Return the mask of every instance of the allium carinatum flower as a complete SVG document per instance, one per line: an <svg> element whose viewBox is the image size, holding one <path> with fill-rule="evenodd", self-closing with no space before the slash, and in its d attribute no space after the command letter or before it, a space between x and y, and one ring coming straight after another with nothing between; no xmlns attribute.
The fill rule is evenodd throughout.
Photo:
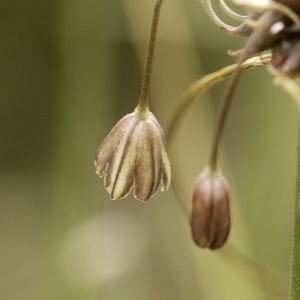
<svg viewBox="0 0 300 300"><path fill-rule="evenodd" d="M193 238L197 245L203 248L218 249L225 243L228 237L230 229L230 216L229 193L229 189L226 180L218 171L213 172L207 167L197 178L194 184L191 216L190 220Z"/></svg>
<svg viewBox="0 0 300 300"><path fill-rule="evenodd" d="M154 115L149 111L141 115L136 108L136 111L123 117L115 126L103 142L97 152L95 159L96 172L101 178L104 174L104 184L112 200L124 198L129 194L133 187L134 192L134 197L139 200L145 202L157 192L160 186L162 191L167 190L170 184L171 178L171 173L164 135L161 127Z"/></svg>

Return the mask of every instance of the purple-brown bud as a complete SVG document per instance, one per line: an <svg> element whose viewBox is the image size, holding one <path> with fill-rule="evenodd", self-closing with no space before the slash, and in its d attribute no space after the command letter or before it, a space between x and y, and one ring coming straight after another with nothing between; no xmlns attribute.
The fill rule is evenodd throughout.
<svg viewBox="0 0 300 300"><path fill-rule="evenodd" d="M228 185L224 177L218 172L213 172L207 167L197 178L194 184L192 203L192 208L190 222L194 241L199 246L203 248L209 248L212 250L220 248L226 241L228 237L230 229L230 217L229 190Z"/></svg>

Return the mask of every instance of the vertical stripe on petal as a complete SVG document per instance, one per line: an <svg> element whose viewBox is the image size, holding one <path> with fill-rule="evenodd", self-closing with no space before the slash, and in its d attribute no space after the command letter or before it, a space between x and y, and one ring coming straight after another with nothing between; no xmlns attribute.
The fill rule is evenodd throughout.
<svg viewBox="0 0 300 300"><path fill-rule="evenodd" d="M153 124L153 128L155 125L157 129L159 133L160 134L156 133L158 137L156 138L160 140L161 150L161 159L162 163L161 172L161 191L164 191L168 189L170 185L171 181L171 168L168 154L167 149L167 147L163 131L160 125L154 115L152 113L151 118Z"/></svg>
<svg viewBox="0 0 300 300"><path fill-rule="evenodd" d="M161 152L162 150L161 158L162 156L162 165L161 172L162 170L161 177L162 175L161 182L161 191L165 191L169 188L171 181L171 168L169 159L168 154L166 148L162 147Z"/></svg>
<svg viewBox="0 0 300 300"><path fill-rule="evenodd" d="M159 187L161 182L162 166L161 147L161 141L159 137L160 133L159 129L151 122L151 124L149 121L149 128L151 132L150 133L152 137L153 141L152 145L153 161L153 167L154 165L153 174L153 185L151 193L151 197L155 195L158 190Z"/></svg>
<svg viewBox="0 0 300 300"><path fill-rule="evenodd" d="M105 185L107 189L111 196L112 200L123 198L128 195L133 185L134 179L134 174L133 176L136 151L135 146L137 142L138 132L140 126L142 125L135 119L124 133L119 144L108 165L105 178Z"/></svg>
<svg viewBox="0 0 300 300"><path fill-rule="evenodd" d="M126 125L130 120L134 118L133 113L132 113L123 117L114 127L110 132L106 138L102 143L99 148L96 154L95 161L94 161L96 169L96 173L101 177L104 175L104 172L106 168L107 163L108 163L115 151L122 137L123 133L126 129Z"/></svg>
<svg viewBox="0 0 300 300"><path fill-rule="evenodd" d="M135 175L134 196L139 200L144 202L148 200L151 196L154 184L154 172L155 166L153 148L154 137L151 134L151 130L149 125L147 121L142 121L143 126L143 130L140 135L138 141L136 150L137 150L136 156L135 167Z"/></svg>

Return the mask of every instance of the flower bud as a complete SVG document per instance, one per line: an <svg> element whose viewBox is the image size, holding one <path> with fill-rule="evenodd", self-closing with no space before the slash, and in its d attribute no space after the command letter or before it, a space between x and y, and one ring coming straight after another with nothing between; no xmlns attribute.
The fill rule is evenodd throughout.
<svg viewBox="0 0 300 300"><path fill-rule="evenodd" d="M139 113L134 112L123 117L114 127L98 149L95 159L96 172L100 177L104 176L104 184L111 197L112 200L124 198L129 194L132 188L134 189L134 197L139 200L145 202L156 193L160 186L162 191L167 190L170 184L171 178L171 170L163 132L157 120L153 114L149 111L141 118Z"/></svg>
<svg viewBox="0 0 300 300"><path fill-rule="evenodd" d="M203 248L218 249L225 243L228 237L230 229L230 216L229 193L228 185L224 177L218 172L213 172L207 167L197 178L194 184L192 203L192 208L190 222L194 241L199 246Z"/></svg>

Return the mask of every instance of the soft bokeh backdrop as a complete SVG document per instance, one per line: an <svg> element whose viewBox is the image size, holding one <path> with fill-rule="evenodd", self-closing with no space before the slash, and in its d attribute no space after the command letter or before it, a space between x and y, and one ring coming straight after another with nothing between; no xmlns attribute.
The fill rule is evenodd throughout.
<svg viewBox="0 0 300 300"><path fill-rule="evenodd" d="M148 35L155 0L51 0L10 1L0 0L0 130L2 139L0 150L0 298L7 300L113 300L200 300L230 299L257 300L277 300L286 298L287 288L282 280L282 286L246 260L245 256L270 269L271 274L288 274L290 262L296 158L297 115L294 105L287 96L272 85L272 76L264 69L253 70L243 74L234 99L223 141L221 164L232 190L232 230L228 245L222 250L213 252L196 248L192 241L187 219L173 190L166 193L159 193L146 204L140 203L131 196L123 200L111 202L101 180L95 174L93 161L96 150L111 128L124 114L132 112L138 100ZM234 58L227 55L227 50L240 49L246 40L230 36L215 26L208 18L197 0L165 0L162 9L155 56L151 92L151 108L165 130L182 95L191 83L204 75L234 62ZM189 194L194 179L206 164L216 113L226 84L220 83L194 105L178 142L179 161ZM270 286L284 294L278 295L260 286ZM228 20L218 9L223 19Z"/></svg>

